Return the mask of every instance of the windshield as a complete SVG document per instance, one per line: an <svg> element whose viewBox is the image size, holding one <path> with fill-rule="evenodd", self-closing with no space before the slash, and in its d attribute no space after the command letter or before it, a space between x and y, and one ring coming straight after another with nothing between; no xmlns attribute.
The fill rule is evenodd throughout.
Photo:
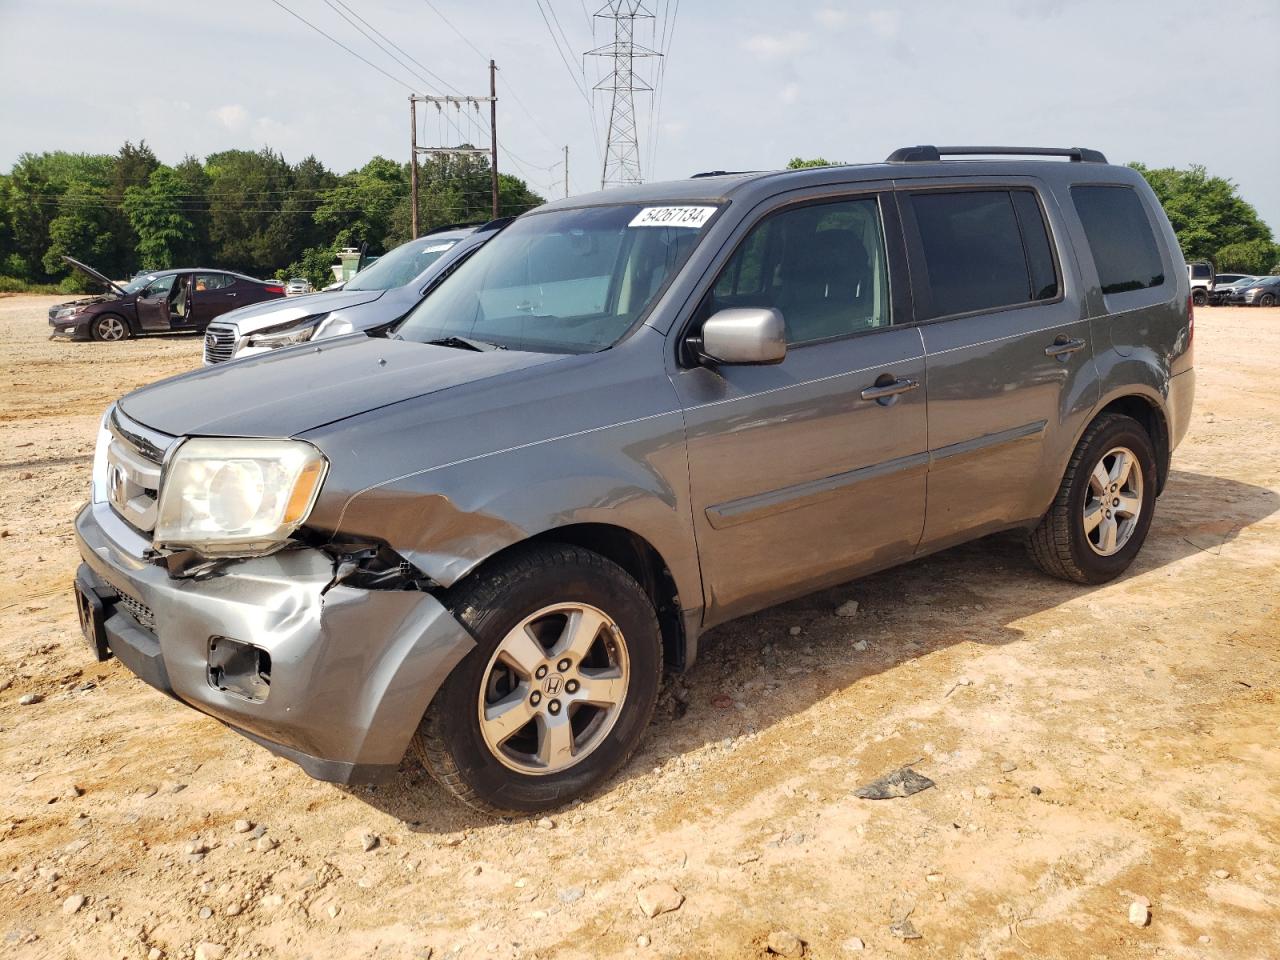
<svg viewBox="0 0 1280 960"><path fill-rule="evenodd" d="M156 274L145 274L137 276L124 285L124 291L131 294L140 291L156 278Z"/></svg>
<svg viewBox="0 0 1280 960"><path fill-rule="evenodd" d="M457 243L457 239L433 239L426 237L399 246L381 257L374 263L359 272L347 282L344 290L382 291L398 288L409 284L444 253Z"/></svg>
<svg viewBox="0 0 1280 960"><path fill-rule="evenodd" d="M421 342L464 336L506 348L545 352L586 353L611 346L633 325L686 260L717 208L713 206L657 207L629 204L532 214L513 223L463 265L407 317L396 333L404 338Z"/></svg>

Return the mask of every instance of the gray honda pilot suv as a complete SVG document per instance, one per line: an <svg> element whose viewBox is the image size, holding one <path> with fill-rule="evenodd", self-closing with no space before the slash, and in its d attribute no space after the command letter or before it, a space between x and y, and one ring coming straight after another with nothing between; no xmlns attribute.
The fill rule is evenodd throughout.
<svg viewBox="0 0 1280 960"><path fill-rule="evenodd" d="M75 583L85 636L100 659L114 655L147 683L222 721L319 778L354 783L393 775L409 745L456 796L482 810L533 812L558 806L607 780L630 756L652 716L662 671L693 664L700 634L734 617L996 531L1025 529L1035 565L1072 582L1098 584L1122 574L1141 547L1193 406L1192 317L1187 271L1171 228L1143 178L1089 150L909 147L880 164L696 177L564 199L522 216L482 249L385 337L349 336L192 372L129 393L104 415L89 502L75 520L82 560Z"/></svg>

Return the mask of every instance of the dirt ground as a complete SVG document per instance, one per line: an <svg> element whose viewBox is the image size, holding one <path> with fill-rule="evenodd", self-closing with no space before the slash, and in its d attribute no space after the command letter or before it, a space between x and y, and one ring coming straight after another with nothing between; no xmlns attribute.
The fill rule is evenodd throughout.
<svg viewBox="0 0 1280 960"><path fill-rule="evenodd" d="M453 803L409 760L397 784L374 790L328 786L138 681L115 661L96 665L81 646L69 587L77 561L70 519L85 498L97 420L106 403L130 388L199 363L195 338L86 344L47 341L47 297L0 298L0 955L91 958L764 957L769 934L790 930L811 956L1264 958L1280 955L1280 309L1197 310L1198 399L1190 435L1179 449L1146 546L1128 577L1095 590L1036 574L1015 537L990 538L730 624L709 634L693 672L671 683L640 753L606 789L545 823L485 821ZM871 802L853 797L855 787L908 762L938 785L912 797ZM672 884L684 898L679 909L646 919L636 892L652 882ZM1150 900L1150 924L1131 924L1130 903ZM920 939L901 939L889 927L906 917ZM861 606L853 619L833 615L850 598Z"/></svg>

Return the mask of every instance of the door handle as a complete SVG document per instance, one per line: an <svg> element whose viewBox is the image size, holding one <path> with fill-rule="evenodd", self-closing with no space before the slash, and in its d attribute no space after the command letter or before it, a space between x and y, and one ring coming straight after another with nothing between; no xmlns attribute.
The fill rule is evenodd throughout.
<svg viewBox="0 0 1280 960"><path fill-rule="evenodd" d="M1061 358L1077 352L1086 346L1086 341L1078 338L1069 338L1064 335L1059 335L1054 342L1045 348L1046 356Z"/></svg>
<svg viewBox="0 0 1280 960"><path fill-rule="evenodd" d="M237 296L237 292L230 292L225 295L229 297L233 297Z"/></svg>
<svg viewBox="0 0 1280 960"><path fill-rule="evenodd" d="M863 400L885 401L903 393L917 389L920 385L918 380L904 378L894 379L881 383L889 375L885 375L878 379L875 385L863 389L860 394Z"/></svg>

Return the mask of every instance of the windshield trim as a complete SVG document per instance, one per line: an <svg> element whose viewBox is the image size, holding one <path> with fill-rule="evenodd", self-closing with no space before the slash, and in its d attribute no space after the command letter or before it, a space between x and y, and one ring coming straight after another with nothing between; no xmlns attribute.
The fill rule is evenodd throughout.
<svg viewBox="0 0 1280 960"><path fill-rule="evenodd" d="M489 240L470 251L459 268L476 255L484 252L490 245L522 220L550 214L605 208L664 206L712 206L716 209L698 231L700 237L678 268L670 273L628 327L612 342L598 349L575 351L555 351L548 348L541 352L569 355L589 355L604 352L620 345L632 337L646 323L694 258L699 246L704 243L728 208L731 201L723 197L712 199L665 199L655 197L643 199L614 200L549 207L545 205L520 215L507 224ZM443 288L456 269L432 285L419 303L388 328L388 332L402 337L401 330L415 312L433 295Z"/></svg>

